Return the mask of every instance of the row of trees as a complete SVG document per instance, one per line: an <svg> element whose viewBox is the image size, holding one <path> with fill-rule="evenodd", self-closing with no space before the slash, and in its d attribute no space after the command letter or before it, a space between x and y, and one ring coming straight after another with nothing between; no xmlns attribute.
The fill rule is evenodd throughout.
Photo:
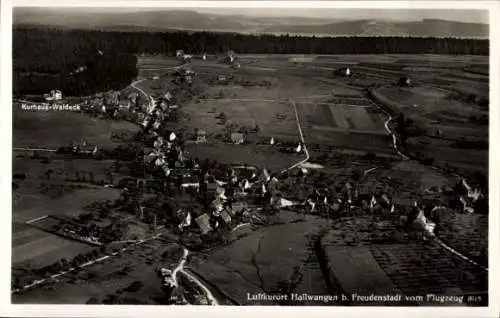
<svg viewBox="0 0 500 318"><path fill-rule="evenodd" d="M118 90L129 84L137 75L137 57L118 47L115 49L111 38L100 39L91 34L52 31L47 29L29 29L19 30L15 29L13 33L14 38L13 45L13 84L14 94L34 94L38 95L46 93L54 89L61 89L64 95L71 95L76 96L89 95L99 91ZM110 45L108 49L105 44Z"/></svg>
<svg viewBox="0 0 500 318"><path fill-rule="evenodd" d="M411 53L458 54L472 54L485 55L489 54L489 41L478 39L387 37L314 37L283 35L253 35L225 33L197 32L193 33L181 32L157 33L135 32L104 32L100 31L15 28L13 38L13 55L15 59L31 54L40 58L40 65L50 65L49 69L59 68L62 62L78 66L74 60L79 58L67 56L64 60L57 61L60 56L50 59L47 53L60 52L82 53L87 56L97 50L101 50L108 54L114 51L132 54L139 53L172 53L181 48L187 52L199 53L203 52L212 53L224 53L231 49L239 53L287 53L310 54L348 54Z"/></svg>

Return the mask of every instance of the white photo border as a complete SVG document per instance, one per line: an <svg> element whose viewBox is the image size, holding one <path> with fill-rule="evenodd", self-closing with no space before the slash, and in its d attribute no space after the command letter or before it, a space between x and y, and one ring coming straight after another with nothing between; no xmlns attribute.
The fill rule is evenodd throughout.
<svg viewBox="0 0 500 318"><path fill-rule="evenodd" d="M499 198L499 167L495 164L498 159L498 143L494 142L496 137L500 137L499 106L499 91L500 51L499 44L500 22L499 8L500 2L496 1L185 1L109 0L105 1L93 0L76 0L72 1L54 0L1 0L1 38L2 42L1 63L1 95L0 136L2 153L0 181L1 187L1 210L0 249L3 253L0 263L0 316L11 317L165 317L165 315L178 317L197 316L222 318L267 316L300 317L306 316L323 317L390 317L394 316L415 317L499 317L500 285L498 270L500 233ZM11 243L11 218L12 202L11 193L12 159L12 6L53 7L159 7L182 8L297 8L406 9L472 9L489 11L490 37L490 106L490 129L489 180L490 201L489 228L489 306L484 308L462 307L291 307L274 307L246 306L240 307L164 306L137 306L61 305L10 305Z"/></svg>

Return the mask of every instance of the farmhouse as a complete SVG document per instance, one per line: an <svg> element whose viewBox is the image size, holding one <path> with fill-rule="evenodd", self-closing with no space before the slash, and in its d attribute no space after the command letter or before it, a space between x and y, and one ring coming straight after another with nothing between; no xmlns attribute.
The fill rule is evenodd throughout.
<svg viewBox="0 0 500 318"><path fill-rule="evenodd" d="M231 134L230 138L232 143L236 144L240 144L244 143L244 134L240 133L231 133Z"/></svg>
<svg viewBox="0 0 500 318"><path fill-rule="evenodd" d="M49 93L51 94L45 94L44 97L46 100L47 101L61 100L62 98L62 92L59 90L53 90Z"/></svg>
<svg viewBox="0 0 500 318"><path fill-rule="evenodd" d="M228 51L228 53L226 57L226 62L230 64L234 63L234 62L236 58L234 51Z"/></svg>

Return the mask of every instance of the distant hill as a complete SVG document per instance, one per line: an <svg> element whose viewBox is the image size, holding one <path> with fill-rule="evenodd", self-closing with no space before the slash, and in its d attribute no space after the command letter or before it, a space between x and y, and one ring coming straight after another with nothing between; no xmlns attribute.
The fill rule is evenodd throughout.
<svg viewBox="0 0 500 318"><path fill-rule="evenodd" d="M489 27L487 24L471 23L467 23L434 19L425 19L421 21L399 22L394 21L364 20L347 21L318 25L302 25L280 26L272 26L262 30L263 32L276 33L285 33L322 34L326 35L349 36L401 36L424 37L447 37L470 38L489 38Z"/></svg>
<svg viewBox="0 0 500 318"><path fill-rule="evenodd" d="M147 30L156 31L172 29L203 30L214 30L230 32L257 32L261 29L274 26L300 25L304 24L313 26L333 22L331 20L297 17L282 17L278 18L260 17L251 17L240 15L220 15L204 14L193 11L178 10L172 11L113 12L99 12L85 8L78 10L63 8L54 9L40 8L15 8L13 16L13 26L47 26L68 29L96 29L120 31L130 31Z"/></svg>
<svg viewBox="0 0 500 318"><path fill-rule="evenodd" d="M160 11L125 13L91 12L77 12L73 10L59 10L56 12L52 10L36 8L18 8L14 10L13 25L50 26L75 29L112 29L117 30L121 28L125 30L149 29L158 30L172 28L200 28L204 29L225 28L235 30L241 30L245 28L243 24L235 20L224 17L214 17L192 11Z"/></svg>
<svg viewBox="0 0 500 318"><path fill-rule="evenodd" d="M102 11L86 8L20 8L15 8L13 18L14 27L27 26L33 27L44 26L67 29L87 29L110 31L122 31L126 32L137 31L166 32L174 30L202 30L220 32L255 33L271 33L275 34L284 33L324 36L403 36L428 37L488 38L489 28L488 24L468 23L430 19L419 21L402 22L375 20L356 20L350 21L331 19L321 19L301 17L255 17L240 15L220 15L199 13L194 11L179 10L169 11L151 11L129 12L107 10Z"/></svg>

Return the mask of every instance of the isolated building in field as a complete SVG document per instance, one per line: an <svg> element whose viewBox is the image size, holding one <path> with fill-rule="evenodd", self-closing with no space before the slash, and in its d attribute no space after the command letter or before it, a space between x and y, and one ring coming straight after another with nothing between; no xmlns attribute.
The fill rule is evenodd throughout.
<svg viewBox="0 0 500 318"><path fill-rule="evenodd" d="M62 98L62 92L59 90L52 90L51 93L52 97L53 95L54 100L61 100Z"/></svg>
<svg viewBox="0 0 500 318"><path fill-rule="evenodd" d="M406 77L401 77L398 82L398 85L404 87L410 86L411 84L411 79L409 77L405 76Z"/></svg>
<svg viewBox="0 0 500 318"><path fill-rule="evenodd" d="M341 68L335 71L335 74L341 76L350 76L352 75L351 71L349 67L344 67L342 68Z"/></svg>
<svg viewBox="0 0 500 318"><path fill-rule="evenodd" d="M235 51L229 50L231 51L228 51L226 58L226 62L229 64L235 63L233 62L236 60L236 56L234 52Z"/></svg>
<svg viewBox="0 0 500 318"><path fill-rule="evenodd" d="M243 133L231 133L230 138L232 143L237 144L243 144L245 139L245 138Z"/></svg>
<svg viewBox="0 0 500 318"><path fill-rule="evenodd" d="M44 97L47 100L45 101L50 101L61 100L62 98L62 92L59 90L52 90L51 89L50 94L45 94Z"/></svg>

